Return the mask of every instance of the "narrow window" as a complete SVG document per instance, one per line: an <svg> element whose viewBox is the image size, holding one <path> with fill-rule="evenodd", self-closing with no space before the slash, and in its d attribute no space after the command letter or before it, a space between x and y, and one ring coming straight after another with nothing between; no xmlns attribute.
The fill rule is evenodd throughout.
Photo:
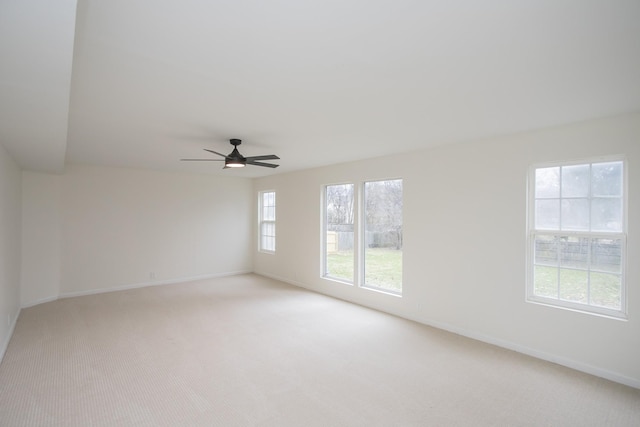
<svg viewBox="0 0 640 427"><path fill-rule="evenodd" d="M398 294L402 293L402 258L403 236L402 230L403 202L403 183L401 179L365 182L363 208L364 230L363 237L364 259L363 265L364 273L363 286Z"/></svg>
<svg viewBox="0 0 640 427"><path fill-rule="evenodd" d="M625 219L625 179L623 160L574 164L565 164L532 168L531 177L529 228L529 261L530 269L527 292L528 300L595 313L621 317L625 317L625 292L624 273L626 238Z"/></svg>
<svg viewBox="0 0 640 427"><path fill-rule="evenodd" d="M259 240L259 250L264 252L273 253L275 252L276 244L276 195L274 191L265 191L259 193L259 227L260 231Z"/></svg>
<svg viewBox="0 0 640 427"><path fill-rule="evenodd" d="M354 283L354 184L340 184L338 185L327 185L325 189L324 200L325 237L324 242L324 277L342 280L350 283Z"/></svg>

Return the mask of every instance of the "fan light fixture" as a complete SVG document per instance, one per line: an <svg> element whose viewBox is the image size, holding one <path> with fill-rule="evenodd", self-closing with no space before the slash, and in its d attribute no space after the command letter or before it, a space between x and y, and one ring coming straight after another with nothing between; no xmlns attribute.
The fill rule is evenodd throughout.
<svg viewBox="0 0 640 427"><path fill-rule="evenodd" d="M271 154L269 155L265 155L245 157L238 151L237 146L241 144L241 139L230 139L230 143L234 146L233 150L228 156L210 149L203 149L206 151L225 158L223 159L180 159L183 161L224 161L225 165L224 168L242 168L248 165L260 166L264 167L275 168L279 166L275 164L262 162L261 160L275 160L280 158L276 155Z"/></svg>
<svg viewBox="0 0 640 427"><path fill-rule="evenodd" d="M241 168L246 166L246 164L240 160L238 159L227 159L225 162L225 167L232 168Z"/></svg>
<svg viewBox="0 0 640 427"><path fill-rule="evenodd" d="M237 147L241 142L241 140L235 139L231 139L230 141L234 148L232 152L225 158L225 167L238 168L245 167L246 163L246 159L238 151Z"/></svg>

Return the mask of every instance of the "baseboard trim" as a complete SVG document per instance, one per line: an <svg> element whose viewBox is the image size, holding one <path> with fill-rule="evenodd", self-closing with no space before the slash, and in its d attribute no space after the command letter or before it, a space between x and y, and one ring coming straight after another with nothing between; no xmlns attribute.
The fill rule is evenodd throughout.
<svg viewBox="0 0 640 427"><path fill-rule="evenodd" d="M61 293L58 298L67 298L113 292L135 289L153 286L158 286L174 284L184 282L188 282L216 278L232 276L237 275L250 273L253 271L247 270L243 270L239 271L218 273L187 277L136 283L132 284L114 287L82 291L76 291Z"/></svg>
<svg viewBox="0 0 640 427"><path fill-rule="evenodd" d="M56 300L59 299L59 296L52 296L54 297L49 297L40 299L35 301L24 303L21 306L21 308L27 308L31 307Z"/></svg>
<svg viewBox="0 0 640 427"><path fill-rule="evenodd" d="M251 273L254 272L251 270L241 270L228 272L186 277L135 283L131 284L112 287L78 291L64 292L55 297L50 297L24 304L21 308L26 308L60 299L91 295L135 289L153 286L159 286L187 282L232 276Z"/></svg>
<svg viewBox="0 0 640 427"><path fill-rule="evenodd" d="M2 346L0 349L0 363L2 363L2 361L14 332L21 309L19 309L17 315L12 319L8 333L6 338L2 344Z"/></svg>
<svg viewBox="0 0 640 427"><path fill-rule="evenodd" d="M311 288L300 282L274 275L267 273L258 272L254 272L254 274L275 280L290 284L299 287L315 292L319 293L323 295L332 297L337 298L331 295L318 292ZM347 302L352 302L351 300Z"/></svg>
<svg viewBox="0 0 640 427"><path fill-rule="evenodd" d="M541 351L508 341L471 331L445 323L434 321L430 319L420 318L383 310L357 302L320 292L300 282L277 276L266 273L254 272L256 274L280 281L321 294L396 316L472 339L533 357L542 360L553 363L578 371L628 386L633 388L640 389L640 380L622 375L621 374L570 359Z"/></svg>
<svg viewBox="0 0 640 427"><path fill-rule="evenodd" d="M640 390L640 380L629 377L604 369L563 357L541 351L508 341L469 331L444 323L421 319L399 316L414 321L472 339L510 350L542 360L560 365L581 372L635 388Z"/></svg>

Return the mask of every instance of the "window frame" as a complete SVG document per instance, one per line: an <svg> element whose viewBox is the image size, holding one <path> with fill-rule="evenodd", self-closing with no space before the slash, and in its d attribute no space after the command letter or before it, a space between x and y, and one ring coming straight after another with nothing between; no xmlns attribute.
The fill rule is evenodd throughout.
<svg viewBox="0 0 640 427"><path fill-rule="evenodd" d="M359 281L357 268L358 260L357 260L359 235L358 222L360 207L358 199L358 184L351 182L338 182L340 183L323 184L321 192L322 196L321 215L322 220L321 253L321 278L350 285L355 285ZM327 269L328 269L327 256L327 247L328 243L327 238L328 228L327 213L327 188L333 186L340 186L343 185L351 185L353 188L353 227L354 231L353 242L353 281L347 279L329 275Z"/></svg>
<svg viewBox="0 0 640 427"><path fill-rule="evenodd" d="M359 248L360 250L358 254L360 258L358 275L359 279L359 286L366 289L398 296L402 296L403 288L403 283L401 278L400 286L400 290L398 291L381 286L366 283L366 252L367 248L366 241L367 226L366 217L367 213L366 208L366 184L370 183L392 181L400 181L402 188L402 196L401 196L403 204L402 213L402 218L404 218L404 180L401 178L383 178L381 179L373 179L362 181L360 184L359 200L360 200L361 211L359 228L360 234ZM401 263L401 267L403 270L403 263Z"/></svg>
<svg viewBox="0 0 640 427"><path fill-rule="evenodd" d="M374 182L393 181L402 181L402 198L404 206L404 178L400 177L391 177L389 178L379 178L354 181L345 181L334 183L323 184L321 187L321 222L320 277L323 279L353 286L359 288L392 296L402 297L402 289L403 283L401 282L399 292L388 288L365 283L365 249L366 243L364 241L366 221L365 200L365 189L366 183ZM354 221L354 250L353 283L345 279L331 276L326 274L327 266L327 199L326 201L327 187L337 185L353 185ZM403 224L404 222L404 207L402 212Z"/></svg>
<svg viewBox="0 0 640 427"><path fill-rule="evenodd" d="M277 223L277 216L276 212L277 208L277 204L276 200L277 195L275 190L264 190L258 192L258 201L259 205L258 214L258 251L262 253L271 254L275 254L276 250L276 239L277 235L276 231ZM273 224L273 235L267 235L263 233L263 226L268 223ZM266 207L272 207L274 219L272 220L266 220L264 212ZM273 193L273 205L266 206L264 203L264 196L270 193ZM273 238L273 249L269 249L265 247L265 237Z"/></svg>
<svg viewBox="0 0 640 427"><path fill-rule="evenodd" d="M603 156L591 158L538 163L530 165L527 178L527 210L526 263L527 267L526 276L526 301L533 303L626 321L628 315L627 304L627 286L626 282L628 218L627 212L628 202L628 164L625 156ZM589 230L562 230L561 226L557 229L536 229L535 223L536 219L535 205L536 197L536 170L545 168L587 165L591 167L595 164L606 163L620 162L622 166L621 210L622 222L620 231L591 231L591 216L589 216ZM592 270L590 261L591 253L591 241L596 238L619 239L621 243L620 268L620 309L615 309L584 303L545 296L536 295L534 289L534 270L536 265L535 254L535 244L537 236L547 236L557 238L582 238L589 239L587 255L589 259L588 269L576 269L590 273L599 270ZM588 197L590 203L593 197L590 189ZM563 198L561 192L559 196L560 204ZM590 293L590 283L588 279L587 286ZM560 273L560 262L557 267ZM560 192L563 187L560 183Z"/></svg>

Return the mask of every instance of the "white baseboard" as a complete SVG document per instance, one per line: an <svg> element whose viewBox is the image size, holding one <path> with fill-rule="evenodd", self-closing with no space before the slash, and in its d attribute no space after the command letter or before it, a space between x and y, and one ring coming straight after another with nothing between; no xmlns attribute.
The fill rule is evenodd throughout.
<svg viewBox="0 0 640 427"><path fill-rule="evenodd" d="M300 282L267 273L258 272L254 272L254 274L272 279L293 285L299 287L315 292L313 289ZM326 294L322 294L329 296L333 297L333 296Z"/></svg>
<svg viewBox="0 0 640 427"><path fill-rule="evenodd" d="M406 317L407 319L466 337L493 345L563 366L585 373L638 389L640 389L640 380L626 376L564 357L544 352L508 341L477 333L449 325L444 323Z"/></svg>
<svg viewBox="0 0 640 427"><path fill-rule="evenodd" d="M320 292L300 282L277 276L266 273L260 273L256 272L256 274L280 281L318 293L359 305L429 326L489 344L493 345L563 366L582 372L635 388L640 390L640 380L622 375L614 372L560 356L544 352L518 344L453 326L452 325L423 318L418 318L380 309L376 307L368 306L364 304Z"/></svg>
<svg viewBox="0 0 640 427"><path fill-rule="evenodd" d="M134 289L153 286L157 286L208 279L224 277L250 273L253 271L247 270L241 270L243 271L227 272L204 275L153 281L144 282L114 287L80 291L66 292L59 295L59 298L68 298L72 297L90 295Z"/></svg>
<svg viewBox="0 0 640 427"><path fill-rule="evenodd" d="M60 297L56 296L52 296L54 297L49 297L40 299L35 301L31 301L26 303L21 304L21 308L27 308L31 307L56 300Z"/></svg>
<svg viewBox="0 0 640 427"><path fill-rule="evenodd" d="M2 344L2 346L0 349L0 363L1 363L4 357L6 351L15 329L19 315L21 310L19 309L17 314L12 320L10 324L10 327L7 336Z"/></svg>
<svg viewBox="0 0 640 427"><path fill-rule="evenodd" d="M26 308L59 299L98 294L155 286L167 285L171 284L216 278L252 273L252 270L239 270L241 271L236 271L195 276L143 282L106 288L102 288L78 291L64 292L54 297L50 297L35 301L26 303L22 305L22 308Z"/></svg>

